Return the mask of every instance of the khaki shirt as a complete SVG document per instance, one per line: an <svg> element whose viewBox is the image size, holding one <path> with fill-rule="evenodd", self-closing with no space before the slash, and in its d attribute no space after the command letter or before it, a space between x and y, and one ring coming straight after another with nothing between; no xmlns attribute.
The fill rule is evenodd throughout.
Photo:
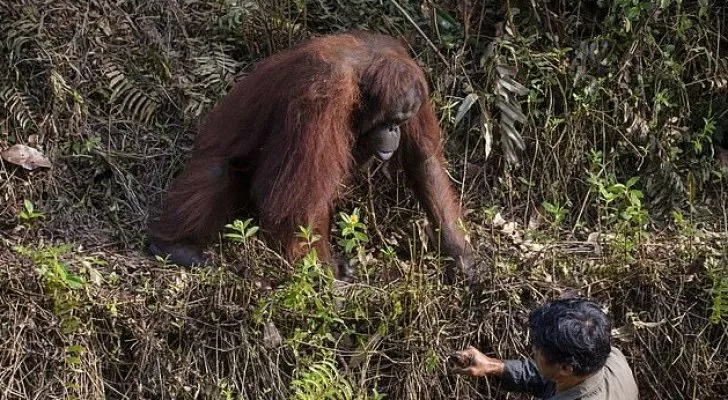
<svg viewBox="0 0 728 400"><path fill-rule="evenodd" d="M526 392L548 400L638 400L638 389L631 370L624 355L617 348L613 347L603 368L579 384L559 393L555 393L555 385L541 376L532 360L509 360L505 361L504 375L501 379L507 388L512 391Z"/></svg>

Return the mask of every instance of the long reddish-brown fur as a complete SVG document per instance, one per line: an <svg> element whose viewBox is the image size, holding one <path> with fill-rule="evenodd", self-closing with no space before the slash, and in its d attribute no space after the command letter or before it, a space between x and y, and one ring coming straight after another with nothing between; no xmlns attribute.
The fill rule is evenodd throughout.
<svg viewBox="0 0 728 400"><path fill-rule="evenodd" d="M191 160L184 171L171 186L160 219L150 226L149 236L154 241L197 251L242 209L251 207L257 214L261 228L282 245L288 259L293 261L305 252L295 235L299 226L311 226L321 238L315 245L322 261L331 262L332 257L328 240L333 207L341 185L352 169L357 125L363 119L381 121L400 108L406 91L415 88L424 100L415 114L401 126L402 137L398 156L416 193L433 223L441 228L441 242L446 253L458 259L459 264L470 264L471 251L456 223L461 213L454 191L445 172L440 130L431 104L424 74L400 43L392 37L362 32L353 32L316 38L263 60L252 73L241 80L212 109L197 136ZM366 99L376 99L376 104L366 104Z"/></svg>

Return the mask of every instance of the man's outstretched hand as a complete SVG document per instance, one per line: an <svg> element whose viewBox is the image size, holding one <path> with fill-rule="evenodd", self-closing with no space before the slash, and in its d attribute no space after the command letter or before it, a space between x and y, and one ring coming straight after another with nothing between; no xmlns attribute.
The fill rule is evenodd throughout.
<svg viewBox="0 0 728 400"><path fill-rule="evenodd" d="M489 357L470 345L467 349L456 352L449 357L449 362L453 372L465 375L477 377L496 376L503 376L504 364L501 360Z"/></svg>

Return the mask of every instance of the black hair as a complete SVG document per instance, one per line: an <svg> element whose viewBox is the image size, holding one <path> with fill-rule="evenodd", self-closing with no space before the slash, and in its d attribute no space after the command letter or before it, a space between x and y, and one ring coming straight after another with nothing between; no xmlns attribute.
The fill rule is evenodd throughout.
<svg viewBox="0 0 728 400"><path fill-rule="evenodd" d="M583 299L569 298L549 302L531 312L529 320L533 346L542 352L543 356L551 363L563 363L572 366L574 374L578 376L588 376L603 367L611 350L611 324L608 318L595 303Z"/></svg>

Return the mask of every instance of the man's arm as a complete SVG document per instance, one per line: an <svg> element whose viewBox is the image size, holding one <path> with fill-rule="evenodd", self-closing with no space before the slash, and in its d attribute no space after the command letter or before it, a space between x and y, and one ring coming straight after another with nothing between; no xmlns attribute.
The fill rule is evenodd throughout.
<svg viewBox="0 0 728 400"><path fill-rule="evenodd" d="M555 385L543 377L532 360L501 360L489 357L471 346L465 350L454 354L452 360L454 364L452 368L454 372L477 377L485 377L490 376L499 378L504 385L506 390L529 393L538 397L544 398L553 395L555 391Z"/></svg>
<svg viewBox="0 0 728 400"><path fill-rule="evenodd" d="M504 367L502 375L499 377L508 391L526 392L540 398L546 398L552 396L555 392L555 384L543 377L539 372L534 361L530 360L503 360Z"/></svg>

